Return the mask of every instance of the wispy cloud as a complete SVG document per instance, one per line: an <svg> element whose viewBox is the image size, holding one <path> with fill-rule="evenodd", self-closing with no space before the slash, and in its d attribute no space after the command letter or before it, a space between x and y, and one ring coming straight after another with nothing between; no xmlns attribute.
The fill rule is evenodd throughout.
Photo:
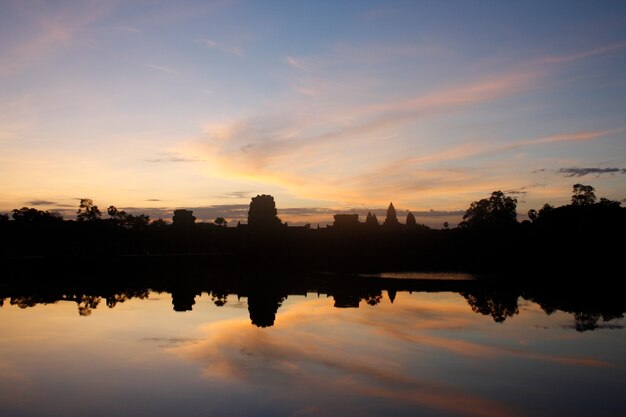
<svg viewBox="0 0 626 417"><path fill-rule="evenodd" d="M228 193L217 196L219 198L230 198L239 199L250 198L252 197L254 193L250 191L234 191L232 192L228 192Z"/></svg>
<svg viewBox="0 0 626 417"><path fill-rule="evenodd" d="M227 45L221 42L211 39L196 39L196 42L205 46L211 49L215 49L226 53L238 56L243 56L243 50L237 46Z"/></svg>
<svg viewBox="0 0 626 417"><path fill-rule="evenodd" d="M626 48L626 42L615 44L594 48L590 50L583 51L578 53L567 55L551 56L544 58L544 61L548 63L560 63L569 62L601 55L607 54L611 52L618 51Z"/></svg>
<svg viewBox="0 0 626 417"><path fill-rule="evenodd" d="M158 158L150 158L144 159L145 162L156 163L179 163L198 162L203 160L199 159L190 157L185 157L180 155L167 153L162 153L163 156Z"/></svg>
<svg viewBox="0 0 626 417"><path fill-rule="evenodd" d="M131 33L139 33L143 32L139 29L135 27L129 26L111 26L104 28L106 29L114 31L124 32Z"/></svg>
<svg viewBox="0 0 626 417"><path fill-rule="evenodd" d="M145 64L146 67L166 74L176 74L176 70L173 69L168 67L161 66L149 64Z"/></svg>
<svg viewBox="0 0 626 417"><path fill-rule="evenodd" d="M626 174L626 169L614 168L562 168L557 171L567 177L582 177L588 175L597 175L595 176L606 174Z"/></svg>
<svg viewBox="0 0 626 417"><path fill-rule="evenodd" d="M296 58L291 56L287 56L284 61L290 66L296 69L304 71L309 72L310 70L308 66L305 62L304 60Z"/></svg>
<svg viewBox="0 0 626 417"><path fill-rule="evenodd" d="M339 195L342 202L361 201L366 204L374 202L371 198L382 198L381 202L390 198L375 194L372 180L379 176L373 183L382 183L380 167L371 162L355 167L347 177L342 167L348 157L353 160L358 156L352 150L359 149L359 153L380 152L380 136L407 123L415 123L429 116L445 112L451 112L512 95L533 88L539 74L525 72L505 75L428 93L406 100L388 101L366 105L355 104L338 109L332 107L320 114L316 107L311 109L311 117L300 104L296 113L290 104L278 107L279 116L266 115L208 126L206 140L191 146L182 154L199 155L221 168L217 170L230 178L258 181L286 188L292 195L336 201ZM450 155L424 155L403 161L392 161L387 179L393 181L391 171L397 171L397 165L414 165L419 162L465 157L469 152L477 152L473 144L471 149L455 149L444 151ZM440 172L441 178L448 177L446 186L450 187L451 172ZM398 190L398 184L387 183L387 188ZM417 187L407 183L407 189ZM370 171L368 178L361 177ZM432 178L436 173L426 174Z"/></svg>
<svg viewBox="0 0 626 417"><path fill-rule="evenodd" d="M28 30L24 31L25 36L16 36L7 50L3 51L3 64L0 68L0 76L12 74L24 68L52 58L62 50L81 44L84 40L78 36L84 32L93 24L110 14L113 4L105 2L87 2L79 4L75 7L63 9L49 9L43 4L22 5L18 8L9 6L5 12L17 13L22 20L26 23Z"/></svg>
<svg viewBox="0 0 626 417"><path fill-rule="evenodd" d="M34 200L26 202L26 204L34 206L50 206L59 205L59 203L53 201L43 200Z"/></svg>

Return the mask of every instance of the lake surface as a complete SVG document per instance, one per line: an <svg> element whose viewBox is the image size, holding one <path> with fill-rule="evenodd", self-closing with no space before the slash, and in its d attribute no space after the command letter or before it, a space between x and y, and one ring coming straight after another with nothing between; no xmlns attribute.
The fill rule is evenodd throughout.
<svg viewBox="0 0 626 417"><path fill-rule="evenodd" d="M566 312L530 301L513 293L497 299L492 293L443 291L436 292L383 290L366 295L309 293L259 297L198 290L162 292L147 290L106 296L66 294L54 297L20 295L4 298L0 313L0 416L334 416L626 416L626 341L625 320L617 315Z"/></svg>

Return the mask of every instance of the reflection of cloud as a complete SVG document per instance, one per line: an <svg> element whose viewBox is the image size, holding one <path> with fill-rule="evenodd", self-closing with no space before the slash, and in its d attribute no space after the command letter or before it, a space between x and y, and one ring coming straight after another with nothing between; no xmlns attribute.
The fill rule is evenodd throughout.
<svg viewBox="0 0 626 417"><path fill-rule="evenodd" d="M197 343L199 340L194 338L174 337L147 337L141 339L141 341L157 343L159 347L166 348L185 344L185 345Z"/></svg>
<svg viewBox="0 0 626 417"><path fill-rule="evenodd" d="M613 367L614 365L594 358L561 356L534 351L526 346L502 344L487 340L480 342L461 336L476 323L467 305L462 302L439 302L422 296L418 302L403 298L394 306L384 303L355 315L343 310L330 309L326 299L308 301L291 305L279 313L275 326L269 330L252 327L246 319L204 325L205 339L193 345L179 345L172 351L202 364L207 378L252 384L272 400L299 403L315 401L318 414L322 415L341 406L341 399L357 396L389 401L405 410L410 407L433 409L439 412L473 416L508 416L517 414L498 402L477 396L441 381L438 377L440 369L431 373L427 364L432 354L437 354L446 363L459 364L459 358L476 359L489 368L494 361L518 359L546 362L568 366ZM409 371L404 361L421 365L419 372ZM403 347L410 347L411 357L404 356ZM367 348L361 343L367 339Z"/></svg>
<svg viewBox="0 0 626 417"><path fill-rule="evenodd" d="M181 346L173 350L182 355L208 364L205 369L207 378L221 378L255 384L261 389L271 389L268 395L277 396L279 400L300 402L305 398L307 402L324 397L328 393L333 393L332 399L318 402L322 413L337 409L336 397L349 396L375 397L395 402L400 401L422 407L475 416L507 416L513 414L499 403L468 394L447 385L413 377L403 372L401 367L384 358L343 351L337 346L350 345L350 341L338 336L323 336L318 332L311 332L301 329L315 326L320 317L308 317L298 312L288 319L285 312L278 324L281 329L272 332L252 327L247 323L235 321L220 323L205 327L210 335L206 341L189 346Z"/></svg>
<svg viewBox="0 0 626 417"><path fill-rule="evenodd" d="M626 174L626 169L612 168L562 168L557 171L563 174L567 177L580 177L592 174L595 175L609 174L613 174L617 173Z"/></svg>

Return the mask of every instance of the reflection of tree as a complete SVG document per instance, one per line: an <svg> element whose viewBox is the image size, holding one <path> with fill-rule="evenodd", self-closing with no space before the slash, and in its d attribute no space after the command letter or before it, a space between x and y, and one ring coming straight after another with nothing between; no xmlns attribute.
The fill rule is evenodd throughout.
<svg viewBox="0 0 626 417"><path fill-rule="evenodd" d="M367 304L371 306L374 306L380 303L382 299L382 292L380 292L376 294L371 294L367 295L366 300Z"/></svg>
<svg viewBox="0 0 626 417"><path fill-rule="evenodd" d="M474 312L485 315L489 315L493 318L495 322L502 323L507 318L519 313L518 302L518 293L510 291L494 291L490 292L461 293L467 301Z"/></svg>
<svg viewBox="0 0 626 417"><path fill-rule="evenodd" d="M574 313L575 325L576 330L581 332L583 331L596 329L598 326L598 322L601 316L599 313L581 312Z"/></svg>
<svg viewBox="0 0 626 417"><path fill-rule="evenodd" d="M580 332L597 329L600 326L599 321L601 317L604 322L614 319L623 317L623 314L617 313L617 314L583 311L574 313L575 325L576 330Z"/></svg>
<svg viewBox="0 0 626 417"><path fill-rule="evenodd" d="M101 297L97 296L86 295L82 295L78 302L78 310L80 316L87 316L91 315L93 309L97 308L101 300Z"/></svg>
<svg viewBox="0 0 626 417"><path fill-rule="evenodd" d="M127 291L106 296L106 303L107 307L111 308L115 307L118 303L122 303L130 299L135 298L144 299L149 297L149 289L139 289L137 290L127 290Z"/></svg>
<svg viewBox="0 0 626 417"><path fill-rule="evenodd" d="M182 288L173 289L171 293L172 297L172 302L174 310L180 312L191 311L195 303L195 299L196 295L201 295L198 291L192 288L180 287Z"/></svg>
<svg viewBox="0 0 626 417"><path fill-rule="evenodd" d="M219 291L213 291L211 294L211 299L214 303L215 305L219 307L224 306L227 302L228 293L227 295L226 293Z"/></svg>

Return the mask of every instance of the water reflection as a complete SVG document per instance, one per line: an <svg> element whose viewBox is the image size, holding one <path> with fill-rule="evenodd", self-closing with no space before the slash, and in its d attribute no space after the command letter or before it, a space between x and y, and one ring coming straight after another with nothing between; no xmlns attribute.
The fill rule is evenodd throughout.
<svg viewBox="0 0 626 417"><path fill-rule="evenodd" d="M364 305L375 307L382 301L384 292L392 305L399 292L451 292L461 294L473 312L492 317L495 322L502 323L509 318L519 314L519 299L535 301L547 315L560 310L573 316L572 328L580 332L602 328L615 328L620 326L609 321L622 317L626 307L626 301L614 292L599 289L580 291L575 288L560 287L522 288L506 285L499 281L460 279L449 280L435 279L382 278L378 276L354 276L314 275L297 278L280 276L258 277L213 277L205 279L190 278L167 281L149 279L136 281L137 286L130 288L110 283L99 282L91 285L57 282L53 286L41 284L7 285L0 287L0 308L7 299L10 304L25 308L65 301L76 302L79 316L88 316L104 302L110 308L131 299L147 299L151 292L171 294L173 310L177 312L193 311L197 298L204 293L208 294L215 306L221 307L227 304L229 295L246 299L251 324L260 327L270 327L274 325L281 304L290 296L314 293L331 297L335 308L358 308Z"/></svg>
<svg viewBox="0 0 626 417"><path fill-rule="evenodd" d="M92 416L265 416L480 416L600 416L625 415L626 405L621 392L626 373L626 333L622 330L624 302L620 297L586 290L584 295L569 288L516 288L491 282L473 281L440 282L325 276L240 277L166 280L154 279L136 280L134 285L58 283L52 288L40 285L16 285L0 287L0 331L4 337L0 341L0 415L41 416L84 414Z"/></svg>

